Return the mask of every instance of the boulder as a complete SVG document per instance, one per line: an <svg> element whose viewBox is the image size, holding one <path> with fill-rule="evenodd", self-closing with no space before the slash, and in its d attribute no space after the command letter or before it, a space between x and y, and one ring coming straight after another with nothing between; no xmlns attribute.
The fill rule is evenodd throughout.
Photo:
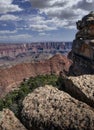
<svg viewBox="0 0 94 130"><path fill-rule="evenodd" d="M0 112L0 130L26 130L26 129L21 123L15 116L12 111L11 111L8 109L4 109L4 110Z"/></svg>
<svg viewBox="0 0 94 130"><path fill-rule="evenodd" d="M94 110L86 104L73 98L68 94L62 91L61 91L54 87L46 85L47 86L38 88L35 90L24 99L23 103L22 118L24 122L27 126L29 130L33 129L36 130L94 130Z"/></svg>
<svg viewBox="0 0 94 130"><path fill-rule="evenodd" d="M70 94L70 95L78 100L79 100L86 103L87 104L94 108L94 75L82 75L80 76L74 76L66 77L62 77L62 82L60 88L62 90Z"/></svg>

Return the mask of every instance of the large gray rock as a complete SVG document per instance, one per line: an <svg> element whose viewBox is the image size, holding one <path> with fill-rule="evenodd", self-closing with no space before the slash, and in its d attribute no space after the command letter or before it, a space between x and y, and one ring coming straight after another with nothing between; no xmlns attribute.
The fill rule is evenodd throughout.
<svg viewBox="0 0 94 130"><path fill-rule="evenodd" d="M93 109L84 103L81 102L71 97L71 96L64 92L59 90L58 89L51 86L46 85L45 87L41 87L36 89L33 93L30 94L24 99L23 104L22 116L24 121L27 125L29 129L30 130L33 128L35 130L94 130L94 113Z"/></svg>
<svg viewBox="0 0 94 130"><path fill-rule="evenodd" d="M14 115L13 112L9 111L11 110L5 109L4 110L0 112L0 130L26 130L26 129Z"/></svg>

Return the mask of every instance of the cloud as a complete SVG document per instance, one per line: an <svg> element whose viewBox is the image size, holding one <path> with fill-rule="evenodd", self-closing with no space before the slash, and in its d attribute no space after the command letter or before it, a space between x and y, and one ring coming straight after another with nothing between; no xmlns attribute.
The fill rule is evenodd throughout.
<svg viewBox="0 0 94 130"><path fill-rule="evenodd" d="M90 11L94 10L94 0L81 0L83 1L79 1L78 4L74 7L79 8L83 10Z"/></svg>
<svg viewBox="0 0 94 130"><path fill-rule="evenodd" d="M41 36L44 36L48 34L45 33L43 32L38 34Z"/></svg>
<svg viewBox="0 0 94 130"><path fill-rule="evenodd" d="M0 0L0 14L4 14L9 12L22 11L22 9L17 5L12 4L13 0Z"/></svg>
<svg viewBox="0 0 94 130"><path fill-rule="evenodd" d="M35 24L37 25L31 25L29 26L33 29L31 30L40 31L38 32L46 31L57 30L57 28L56 27L46 26L48 25L44 25L38 24L40 25Z"/></svg>
<svg viewBox="0 0 94 130"><path fill-rule="evenodd" d="M0 34L12 34L17 33L17 30L12 31L8 30L2 30L1 29Z"/></svg>
<svg viewBox="0 0 94 130"><path fill-rule="evenodd" d="M49 20L42 16L38 15L37 16L36 15L32 16L32 17L28 19L28 21L30 25L29 26L31 29L32 30L40 32L49 31L53 30L57 30L58 29L56 25L54 26L53 20Z"/></svg>
<svg viewBox="0 0 94 130"><path fill-rule="evenodd" d="M44 14L49 18L53 20L51 21L57 20L53 23L56 23L57 27L59 22L60 23L61 22L62 27L69 28L74 28L75 24L78 19L80 19L90 11L94 9L94 0L74 0L76 1L72 0L44 0L46 1L42 0L30 0L32 7L38 9L40 14ZM65 22L66 20L66 24Z"/></svg>
<svg viewBox="0 0 94 130"><path fill-rule="evenodd" d="M39 8L41 9L42 8L44 8L48 6L49 8L49 0L31 0L32 7L36 8L40 9Z"/></svg>
<svg viewBox="0 0 94 130"><path fill-rule="evenodd" d="M73 21L65 20L67 19L62 20L57 18L58 17L55 17L48 19L42 16L38 15L37 16L35 15L30 18L28 20L29 24L28 22L29 26L28 29L32 28L30 29L35 31L42 32L49 31L58 30L60 28L70 28L71 29L75 27L74 25L73 27Z"/></svg>
<svg viewBox="0 0 94 130"><path fill-rule="evenodd" d="M9 14L4 14L6 15L2 15L0 18L0 21L5 21L7 20L16 21L21 19L17 16L16 16Z"/></svg>
<svg viewBox="0 0 94 130"><path fill-rule="evenodd" d="M93 10L94 8L94 0L16 0L0 0L0 23L1 32L0 30L1 37L0 35L0 40L2 39L7 41L8 40L17 41L31 40L34 38L32 37L31 37L30 33L35 36L36 34L36 39L40 37L43 38L50 34L55 34L52 36L58 35L56 36L61 36L58 34L62 34L64 28L65 30L64 35L67 29L74 29L76 28L76 24L75 24L77 20L82 18L85 15L89 13L89 11ZM30 1L32 7L30 7L29 3L26 1ZM17 29L13 31L9 31L14 29L16 28ZM20 13L15 11L23 11ZM69 30L70 32L76 30ZM3 30L5 29L10 29L8 30ZM23 33L28 33L26 34L21 34ZM15 5L14 3L15 1ZM32 8L33 6L33 10Z"/></svg>

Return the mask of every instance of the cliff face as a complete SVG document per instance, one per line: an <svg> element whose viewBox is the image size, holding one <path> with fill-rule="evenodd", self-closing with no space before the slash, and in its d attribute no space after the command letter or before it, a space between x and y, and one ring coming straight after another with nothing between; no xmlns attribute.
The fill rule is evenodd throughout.
<svg viewBox="0 0 94 130"><path fill-rule="evenodd" d="M56 74L58 75L60 71L68 71L69 67L71 63L71 61L66 58L66 57L59 54L57 55L56 55L50 59L42 62L30 63L25 63L16 65L9 68L1 69L0 70L0 94L1 98L5 93L7 93L13 89L20 84L23 80L23 79L28 78L32 76L34 77L34 76L46 74Z"/></svg>
<svg viewBox="0 0 94 130"><path fill-rule="evenodd" d="M27 44L0 44L0 59L2 57L6 57L4 56L15 58L18 54L25 53L26 53L27 50L26 45Z"/></svg>
<svg viewBox="0 0 94 130"><path fill-rule="evenodd" d="M70 54L69 53L69 57L73 60L73 64L70 69L70 74L76 75L89 74L94 74L94 12L92 12L90 13L82 18L83 19L77 22L77 27L78 31L76 35L74 42L73 40L72 50Z"/></svg>
<svg viewBox="0 0 94 130"><path fill-rule="evenodd" d="M46 52L48 51L48 53L50 48L50 54L54 54L54 51L59 52L61 51L61 48L63 52L65 48L69 50L71 49L71 42L35 42L37 43L33 42L35 43L25 43L19 44L21 43L17 44L12 43L14 44L7 44L9 43L5 44L0 44L0 58L2 58L2 59L6 57L10 59L13 58L11 59L15 59L19 56L24 54L27 55L29 51L30 53L31 51L31 56L35 51L35 53L39 53L41 52L42 54L42 50Z"/></svg>

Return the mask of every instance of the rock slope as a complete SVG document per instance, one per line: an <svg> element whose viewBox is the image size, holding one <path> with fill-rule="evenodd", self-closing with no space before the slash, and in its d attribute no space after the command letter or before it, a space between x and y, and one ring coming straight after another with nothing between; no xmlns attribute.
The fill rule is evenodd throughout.
<svg viewBox="0 0 94 130"><path fill-rule="evenodd" d="M29 130L33 128L35 130L94 130L94 110L84 103L77 100L71 97L71 96L64 92L59 90L58 89L51 86L46 85L45 87L41 87L37 89L32 93L30 94L24 99L23 104L22 117L26 125L28 126Z"/></svg>
<svg viewBox="0 0 94 130"><path fill-rule="evenodd" d="M69 67L71 63L71 61L66 57L59 54L58 54L54 56L48 60L40 62L28 63L19 64L11 67L12 66L8 67L10 68L0 69L0 94L1 98L5 93L7 93L13 89L20 84L23 80L23 79L28 78L32 76L35 77L33 76L48 74L56 74L58 75L60 71L64 71L62 70L68 71Z"/></svg>
<svg viewBox="0 0 94 130"><path fill-rule="evenodd" d="M13 112L9 111L11 110L5 109L1 112L0 113L0 130L26 130L26 129L14 115Z"/></svg>

